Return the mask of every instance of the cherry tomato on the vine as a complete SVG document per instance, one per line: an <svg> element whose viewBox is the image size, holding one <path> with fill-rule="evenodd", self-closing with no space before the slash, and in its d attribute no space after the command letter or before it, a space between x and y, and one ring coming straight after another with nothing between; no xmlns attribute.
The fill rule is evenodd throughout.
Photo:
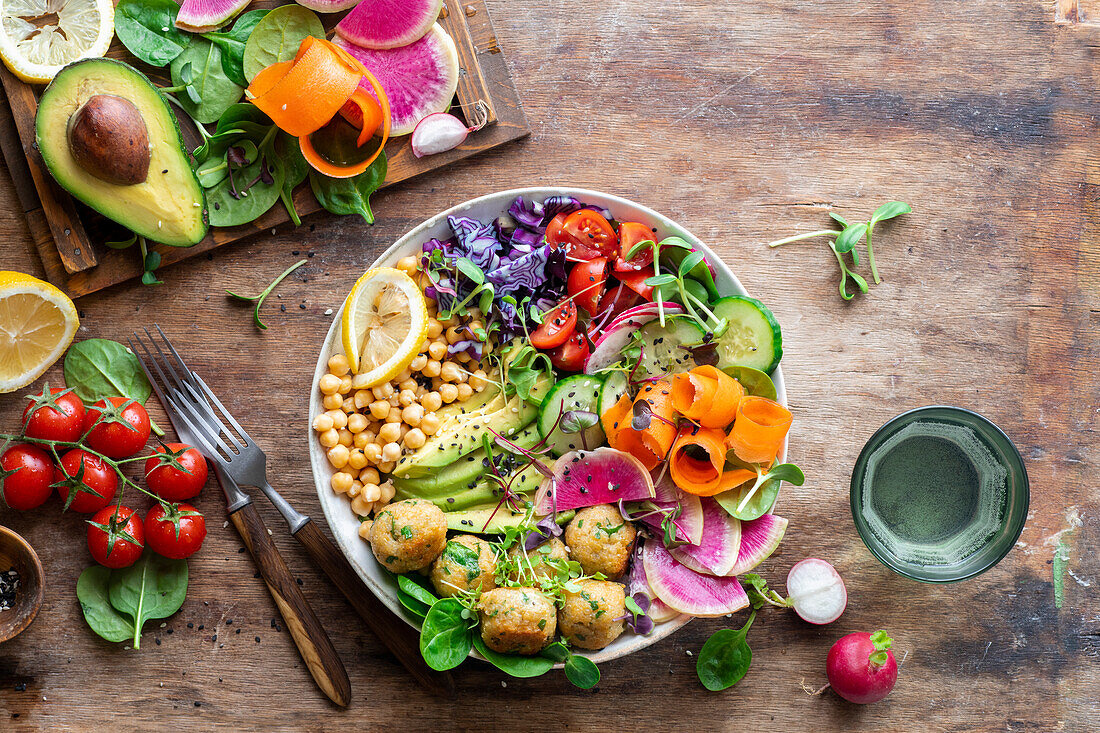
<svg viewBox="0 0 1100 733"><path fill-rule="evenodd" d="M88 408L84 418L84 430L92 429L86 439L87 445L102 454L115 459L131 457L144 447L151 433L149 418L145 409L140 403L120 397L110 397L110 407L103 398ZM102 413L105 418L92 428Z"/></svg>
<svg viewBox="0 0 1100 733"><path fill-rule="evenodd" d="M628 260L627 256L632 248L640 242L648 240L655 240L655 234L652 229L636 222L624 222L620 224L618 235L620 243L620 250L614 264L614 271L619 272L627 272L640 270L652 264L653 260L653 248L648 246L644 248Z"/></svg>
<svg viewBox="0 0 1100 733"><path fill-rule="evenodd" d="M144 467L148 488L166 501L180 501L193 498L199 494L206 482L208 474L208 467L205 459L197 449L182 443L170 443L165 446L158 446L155 454L146 460ZM184 470L173 465L173 457Z"/></svg>
<svg viewBox="0 0 1100 733"><path fill-rule="evenodd" d="M148 544L155 552L171 559L182 559L193 555L201 546L206 535L205 519L191 504L182 503L177 505L169 505L167 512L162 504L157 504L150 509L145 518L145 533Z"/></svg>
<svg viewBox="0 0 1100 733"><path fill-rule="evenodd" d="M73 392L58 388L52 388L49 395L42 393L31 398L31 403L25 408L22 419L25 433L28 437L46 440L69 442L76 442L83 433L83 424L85 408L81 400Z"/></svg>
<svg viewBox="0 0 1100 733"><path fill-rule="evenodd" d="M142 554L145 543L145 530L140 518L131 508L120 506L107 506L100 510L88 521L87 544L92 557L96 562L109 568L122 568L132 566Z"/></svg>
<svg viewBox="0 0 1100 733"><path fill-rule="evenodd" d="M52 492L54 470L48 454L37 446L29 444L16 444L9 447L0 458L0 468L3 472L3 476L0 480L0 492L6 505L12 509L22 511L33 509L43 504Z"/></svg>
<svg viewBox="0 0 1100 733"><path fill-rule="evenodd" d="M114 496L117 489L118 477L112 468L98 456L76 447L61 457L61 468L54 467L54 481L57 491L63 502L67 502L72 495L68 509L81 513L90 513L98 511L107 505Z"/></svg>
<svg viewBox="0 0 1100 733"><path fill-rule="evenodd" d="M608 260L602 256L573 265L569 273L567 281L567 292L579 308L584 309L591 317L597 314L600 299L604 292L607 275Z"/></svg>
<svg viewBox="0 0 1100 733"><path fill-rule="evenodd" d="M550 360L554 367L562 371L573 372L581 371L590 352L590 346L583 333L577 332L562 344L549 352Z"/></svg>
<svg viewBox="0 0 1100 733"><path fill-rule="evenodd" d="M550 349L561 345L574 333L577 321L577 305L571 300L566 300L544 315L542 323L530 335L531 344L540 349Z"/></svg>

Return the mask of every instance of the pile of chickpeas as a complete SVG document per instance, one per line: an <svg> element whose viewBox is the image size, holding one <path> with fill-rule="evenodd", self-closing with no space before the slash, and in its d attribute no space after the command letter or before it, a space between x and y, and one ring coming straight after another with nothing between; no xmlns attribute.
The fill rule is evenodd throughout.
<svg viewBox="0 0 1100 733"><path fill-rule="evenodd" d="M464 351L448 357L448 345L472 338L471 333L484 327L480 312L473 309L465 316L439 320L437 303L426 297L429 318L427 336L413 361L391 381L367 388L361 375L350 375L350 365L344 353L335 354L328 360L328 372L318 382L325 411L314 419L313 426L335 472L330 480L333 491L348 496L353 512L366 518L392 500L396 489L384 476L391 473L402 456L422 447L440 428L440 419L435 413L445 404L464 402L487 387L488 377L477 361ZM418 271L416 257L406 257L398 262L397 268L409 274L424 289L426 276ZM483 345L483 355L490 353L493 347L491 340Z"/></svg>

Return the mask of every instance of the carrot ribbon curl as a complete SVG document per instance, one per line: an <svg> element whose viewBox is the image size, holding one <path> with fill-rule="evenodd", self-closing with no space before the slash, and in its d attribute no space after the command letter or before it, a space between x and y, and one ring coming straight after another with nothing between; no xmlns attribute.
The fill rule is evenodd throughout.
<svg viewBox="0 0 1100 733"><path fill-rule="evenodd" d="M662 380L644 387L632 403L626 394L600 418L609 446L634 455L648 470L652 470L668 455L676 436L676 411L672 402L670 385ZM647 409L649 413L649 425L642 430L635 430L631 422L634 414L641 411L643 415Z"/></svg>
<svg viewBox="0 0 1100 733"><path fill-rule="evenodd" d="M672 379L672 392L673 404L678 412L706 428L726 428L734 421L740 401L744 395L744 389L742 385L727 374L709 365L695 367L689 372L675 375Z"/></svg>
<svg viewBox="0 0 1100 733"><path fill-rule="evenodd" d="M685 492L700 496L712 496L728 490L756 477L756 472L745 469L724 470L726 450L726 435L722 430L715 428L701 428L688 424L681 428L672 448L669 459L669 470L674 483Z"/></svg>
<svg viewBox="0 0 1100 733"><path fill-rule="evenodd" d="M750 463L770 463L779 452L792 422L793 417L789 410L774 401L758 396L747 396L740 401L734 423L727 440L728 445L740 460Z"/></svg>

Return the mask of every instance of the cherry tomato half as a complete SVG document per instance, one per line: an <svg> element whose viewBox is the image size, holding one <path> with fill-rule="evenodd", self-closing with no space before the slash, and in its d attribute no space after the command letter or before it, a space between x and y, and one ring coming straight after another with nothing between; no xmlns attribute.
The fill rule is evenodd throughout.
<svg viewBox="0 0 1100 733"><path fill-rule="evenodd" d="M583 209L567 214L558 214L549 224L546 231L546 239L553 247L565 247L567 258L573 261L583 261L598 257L614 258L618 253L618 238L610 222L597 212L587 209Z"/></svg>
<svg viewBox="0 0 1100 733"><path fill-rule="evenodd" d="M549 352L550 360L554 367L562 371L573 372L581 371L590 352L590 346L583 333L577 332L562 344Z"/></svg>
<svg viewBox="0 0 1100 733"><path fill-rule="evenodd" d="M85 411L83 403L73 392L58 388L50 389L52 401L56 408L46 403L36 407L37 401L33 401L26 408L23 414L24 433L29 437L52 441L75 442L82 436ZM41 393L37 399L43 399Z"/></svg>
<svg viewBox="0 0 1100 733"><path fill-rule="evenodd" d="M175 502L193 498L199 494L206 482L208 474L208 467L205 459L198 450L186 444L178 443L169 443L166 450L177 455L176 459L185 470L184 472L172 465L164 446L157 446L155 455L147 459L144 466L147 484L149 489L165 500Z"/></svg>
<svg viewBox="0 0 1100 733"><path fill-rule="evenodd" d="M649 269L627 272L616 272L615 277L624 285L648 301L652 300L653 287L645 284L645 280L653 276L653 271Z"/></svg>
<svg viewBox="0 0 1100 733"><path fill-rule="evenodd" d="M625 285L620 283L606 292L601 299L599 306L599 317L602 322L609 324L622 313L644 302L643 298L637 293Z"/></svg>
<svg viewBox="0 0 1100 733"><path fill-rule="evenodd" d="M116 459L133 456L145 446L151 432L149 418L145 409L140 403L120 397L110 397L110 402L117 417L113 422L106 418L93 428L92 427L107 408L107 403L103 398L88 409L84 417L83 430L92 429L86 439L88 446L106 456ZM125 408L117 409L128 402ZM119 417L125 424L118 422Z"/></svg>
<svg viewBox="0 0 1100 733"><path fill-rule="evenodd" d="M73 487L62 484L57 487L57 491L63 502L68 501L69 495L74 494L68 508L79 513L90 513L98 511L107 505L115 495L118 481L117 476L111 467L97 456L81 449L77 448L69 451L61 458L61 468L54 467L54 483L60 483L70 477L75 478L80 472L81 463L83 463L83 474L81 478L81 487Z"/></svg>
<svg viewBox="0 0 1100 733"><path fill-rule="evenodd" d="M555 248L564 248L568 259L575 261L582 261L601 256L600 250L583 242L576 241L564 228L565 222L568 217L564 212L555 216L548 225L545 235L547 242Z"/></svg>
<svg viewBox="0 0 1100 733"><path fill-rule="evenodd" d="M577 321L577 305L571 300L566 300L543 316L543 321L530 336L531 344L540 349L550 349L561 345L574 333Z"/></svg>
<svg viewBox="0 0 1100 733"><path fill-rule="evenodd" d="M567 281L567 292L579 308L583 309L591 316L595 316L598 311L598 306L605 289L608 262L607 258L597 257L574 265L569 273Z"/></svg>
<svg viewBox="0 0 1100 733"><path fill-rule="evenodd" d="M36 508L44 503L52 492L52 487L54 471L48 454L37 446L29 444L17 444L8 448L0 458L0 470L14 472L0 480L0 491L7 506L14 510L24 511Z"/></svg>
<svg viewBox="0 0 1100 733"><path fill-rule="evenodd" d="M110 568L122 568L132 566L142 554L145 543L145 531L140 518L133 510L123 506L108 506L98 511L88 523L87 544L93 559L98 563Z"/></svg>
<svg viewBox="0 0 1100 733"><path fill-rule="evenodd" d="M164 506L158 504L151 508L145 517L145 533L148 544L155 552L171 559L182 559L193 555L201 546L206 535L205 518L190 504L182 503L177 505L170 505L166 513Z"/></svg>
<svg viewBox="0 0 1100 733"><path fill-rule="evenodd" d="M644 248L628 260L627 255L634 246L643 241L650 240L655 240L655 234L653 230L638 222L624 222L620 224L618 235L620 242L620 250L614 264L614 270L618 272L628 272L642 269L653 263L653 247Z"/></svg>

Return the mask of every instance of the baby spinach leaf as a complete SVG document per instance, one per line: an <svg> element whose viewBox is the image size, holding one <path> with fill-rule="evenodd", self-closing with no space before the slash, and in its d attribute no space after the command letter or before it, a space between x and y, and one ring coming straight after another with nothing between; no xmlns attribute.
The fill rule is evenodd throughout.
<svg viewBox="0 0 1100 733"><path fill-rule="evenodd" d="M489 649L479 635L475 634L473 640L474 647L485 659L498 668L511 676L519 678L528 678L541 676L553 668L554 660L541 656L525 656L499 653Z"/></svg>
<svg viewBox="0 0 1100 733"><path fill-rule="evenodd" d="M433 605L438 599L434 594L427 589L423 583L414 578L407 575L397 575L397 581L399 593L402 593L414 599L425 606L425 611Z"/></svg>
<svg viewBox="0 0 1100 733"><path fill-rule="evenodd" d="M734 685L744 677L751 665L752 653L745 637L756 615L754 610L743 629L722 629L711 636L700 650L697 660L697 674L701 682L709 691L720 691Z"/></svg>
<svg viewBox="0 0 1100 733"><path fill-rule="evenodd" d="M601 676L597 665L584 655L570 654L564 665L565 675L572 684L581 689L590 689L600 682Z"/></svg>
<svg viewBox="0 0 1100 733"><path fill-rule="evenodd" d="M341 215L360 214L368 224L374 224L374 216L371 210L369 196L380 187L384 181L387 169L386 155L384 150L367 170L356 176L344 179L337 179L325 176L312 169L309 174L312 191L321 205L329 212Z"/></svg>
<svg viewBox="0 0 1100 733"><path fill-rule="evenodd" d="M803 472L794 464L782 464L772 468L767 474L758 475L757 481L747 482L732 490L718 494L714 498L731 516L746 521L754 520L771 510L776 500L782 481L786 481L800 487L805 481Z"/></svg>
<svg viewBox="0 0 1100 733"><path fill-rule="evenodd" d="M121 0L115 10L115 31L123 45L136 57L153 66L162 67L180 55L191 43L193 37L174 26L179 7L173 0Z"/></svg>
<svg viewBox="0 0 1100 733"><path fill-rule="evenodd" d="M207 191L210 226L233 226L252 222L269 210L279 198L283 185L285 170L280 161L261 153L260 158L244 168L237 170ZM264 165L269 166L270 184L259 179ZM239 190L253 181L257 181L246 190ZM234 191L239 191L238 195L234 196Z"/></svg>
<svg viewBox="0 0 1100 733"><path fill-rule="evenodd" d="M240 15L229 32L217 32L205 33L201 36L209 40L220 48L222 53L222 68L227 77L235 83L243 87L247 87L249 82L243 70L243 59L245 52L246 42L259 22L272 11L266 10L253 10Z"/></svg>
<svg viewBox="0 0 1100 733"><path fill-rule="evenodd" d="M240 99L244 91L243 87L235 83L226 76L222 67L222 54L218 47L211 42L202 38L194 38L188 48L171 62L170 70L173 85L190 91L180 97L180 104L189 115L199 123L213 123Z"/></svg>
<svg viewBox="0 0 1100 733"><path fill-rule="evenodd" d="M469 626L469 622L463 615L463 606L456 598L446 598L435 602L425 616L421 631L420 642L421 653L426 663L435 670L442 671L457 667L467 658L475 637Z"/></svg>
<svg viewBox="0 0 1100 733"><path fill-rule="evenodd" d="M280 196L295 227L301 225L301 220L293 201L293 190L307 178L310 168L301 152L297 140L285 132L281 132L277 143L280 157L285 167L285 175L282 192Z"/></svg>
<svg viewBox="0 0 1100 733"><path fill-rule="evenodd" d="M188 569L186 560L172 560L147 551L134 565L111 573L109 585L109 597L112 606L117 610L130 615L134 621L131 631L133 636L135 649L139 648L141 628L147 620L165 618L179 610L185 599L188 581Z"/></svg>
<svg viewBox="0 0 1100 733"><path fill-rule="evenodd" d="M227 108L219 118L216 127L217 133L236 128L248 130L249 128L237 123L249 123L268 127L274 123L257 107L250 103L245 102L234 104Z"/></svg>
<svg viewBox="0 0 1100 733"><path fill-rule="evenodd" d="M288 4L277 8L272 11L258 23L246 41L243 56L243 74L250 81L264 68L274 63L293 59L299 49L301 42L308 36L325 38L325 30L320 18L313 12L297 4Z"/></svg>
<svg viewBox="0 0 1100 733"><path fill-rule="evenodd" d="M76 594L81 606L84 617L88 625L97 635L111 642L122 642L132 637L134 626L133 619L119 612L110 604L108 587L111 570L98 564L83 570L77 581Z"/></svg>
<svg viewBox="0 0 1100 733"><path fill-rule="evenodd" d="M771 379L765 372L747 366L732 366L723 368L724 372L738 381L749 395L762 397L772 400L777 400L777 391Z"/></svg>
<svg viewBox="0 0 1100 733"><path fill-rule="evenodd" d="M75 343L66 354L63 367L65 382L83 402L90 404L102 398L121 397L132 399L144 404L151 394L151 386L136 357L126 346L113 340L94 338Z"/></svg>

